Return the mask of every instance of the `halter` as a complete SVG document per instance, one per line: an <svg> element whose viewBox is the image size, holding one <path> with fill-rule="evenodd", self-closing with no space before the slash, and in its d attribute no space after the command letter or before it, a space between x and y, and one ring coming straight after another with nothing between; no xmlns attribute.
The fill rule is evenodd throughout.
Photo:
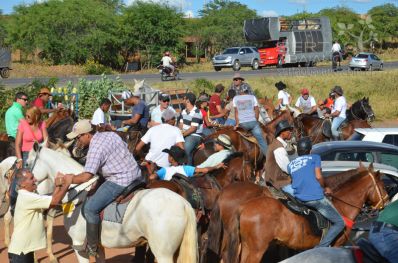
<svg viewBox="0 0 398 263"><path fill-rule="evenodd" d="M34 173L33 172L33 170L37 162L40 152L43 147L39 144L39 148L38 148L36 156L33 163L31 167L28 168L30 172Z"/></svg>
<svg viewBox="0 0 398 263"><path fill-rule="evenodd" d="M360 103L361 109L365 112L366 116L367 119L371 119L369 118L374 117L374 113L369 111L369 109L368 111L364 105L363 100L361 100ZM356 115L355 114L353 111L353 107L351 107L350 110L351 114L353 115L354 119L359 120L361 120L361 118Z"/></svg>

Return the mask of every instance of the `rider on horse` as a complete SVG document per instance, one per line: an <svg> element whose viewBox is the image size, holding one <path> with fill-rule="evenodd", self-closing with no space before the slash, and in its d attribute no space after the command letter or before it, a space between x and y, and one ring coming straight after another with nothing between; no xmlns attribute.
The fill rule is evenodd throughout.
<svg viewBox="0 0 398 263"><path fill-rule="evenodd" d="M87 248L90 256L96 257L97 253L99 238L100 212L118 197L133 186L142 182L142 178L141 171L135 160L133 155L128 150L127 145L117 133L111 132L96 132L89 120L85 119L76 123L73 128L72 132L67 135L68 139L77 139L79 143L85 146L89 146L86 162L83 173L77 175L73 175L73 184L80 184L89 181L92 177L100 172L105 181L97 190L93 196L85 202L84 212L87 223Z"/></svg>
<svg viewBox="0 0 398 263"><path fill-rule="evenodd" d="M297 150L299 157L290 162L288 166L288 171L291 176L292 182L292 187L294 190L294 196L308 206L314 208L332 223L331 227L319 244L318 247L328 247L343 230L345 225L343 219L333 205L323 194L330 194L331 190L325 186L324 180L321 173L321 160L319 155L313 154L309 154L312 148L312 144L309 137L303 137L298 141Z"/></svg>
<svg viewBox="0 0 398 263"><path fill-rule="evenodd" d="M126 104L133 105L132 110L132 116L130 119L122 121L122 125L125 125L130 126L129 129L140 130L146 130L149 119L149 108L146 104L140 97L141 96L140 92L135 92L130 96L132 97L127 98L124 100Z"/></svg>
<svg viewBox="0 0 398 263"><path fill-rule="evenodd" d="M164 167L160 169L154 173L149 176L149 180L154 180L158 178L162 180L168 180L168 181L172 179L173 175L180 174L188 177L192 177L196 173L207 173L220 168L224 167L223 162L213 167L200 168L189 165L185 165L187 160L185 151L177 146L173 146L169 149L164 149L163 152L169 155L168 159L171 165L170 167Z"/></svg>
<svg viewBox="0 0 398 263"><path fill-rule="evenodd" d="M215 139L215 143L214 147L216 152L208 157L204 162L197 166L198 168L213 167L221 163L222 162L232 153L233 147L231 140L229 136L225 134L221 134Z"/></svg>
<svg viewBox="0 0 398 263"><path fill-rule="evenodd" d="M281 81L280 81L276 83L275 82L275 87L279 90L278 93L278 99L276 107L277 110L283 110L288 105L290 105L292 98L289 93L285 90L286 88L286 84Z"/></svg>
<svg viewBox="0 0 398 263"><path fill-rule="evenodd" d="M281 120L276 126L275 136L276 138L271 144L268 149L266 157L265 172L265 180L279 190L281 189L285 192L289 193L293 195L293 190L290 184L291 180L287 173L287 166L289 162L288 154L286 150L287 144L285 140L291 139L293 127L285 120Z"/></svg>
<svg viewBox="0 0 398 263"><path fill-rule="evenodd" d="M301 109L302 113L311 115L316 114L317 114L317 105L313 96L309 95L309 91L307 88L303 88L301 91L301 95L297 100L295 106L300 109Z"/></svg>
<svg viewBox="0 0 398 263"><path fill-rule="evenodd" d="M332 95L336 98L335 99L333 107L331 114L325 114L325 117L333 117L332 125L331 129L333 138L335 140L339 140L340 138L339 132L338 130L341 124L345 121L346 117L347 103L345 98L343 95L343 89L339 86L335 86L331 91Z"/></svg>

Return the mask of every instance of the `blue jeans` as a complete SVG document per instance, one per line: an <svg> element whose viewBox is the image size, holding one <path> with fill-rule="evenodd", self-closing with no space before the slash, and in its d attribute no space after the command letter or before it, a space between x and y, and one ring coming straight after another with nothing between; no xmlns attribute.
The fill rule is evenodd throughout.
<svg viewBox="0 0 398 263"><path fill-rule="evenodd" d="M398 262L398 251L397 247L398 241L398 231L392 229L387 227L382 227L379 232L375 233L373 231L373 227L372 225L369 236L369 240L379 253L390 262Z"/></svg>
<svg viewBox="0 0 398 263"><path fill-rule="evenodd" d="M239 126L244 129L251 132L256 139L264 156L266 156L268 146L267 145L264 139L262 134L262 130L258 122L256 121L252 121L250 122L240 123Z"/></svg>
<svg viewBox="0 0 398 263"><path fill-rule="evenodd" d="M99 215L102 210L116 199L123 191L125 187L109 181L105 181L98 189L93 196L90 197L86 202L84 206L84 211L85 217L87 222L91 224L100 224L100 217Z"/></svg>
<svg viewBox="0 0 398 263"><path fill-rule="evenodd" d="M342 123L343 121L344 123L345 118L339 117L335 117L332 122L332 123L331 129L332 135L334 139L339 138L339 134L338 129Z"/></svg>
<svg viewBox="0 0 398 263"><path fill-rule="evenodd" d="M192 163L192 153L196 147L200 144L201 140L201 137L199 136L194 135L190 135L184 138L186 143L184 144L185 150L186 155L188 160L187 160L189 165L193 164Z"/></svg>
<svg viewBox="0 0 398 263"><path fill-rule="evenodd" d="M227 119L224 124L226 126L235 126L236 124L236 120L232 119Z"/></svg>
<svg viewBox="0 0 398 263"><path fill-rule="evenodd" d="M289 185L284 185L286 186L282 187L282 191L283 191L293 196L293 197L295 196L294 193L294 189L293 189L291 184L287 184Z"/></svg>
<svg viewBox="0 0 398 263"><path fill-rule="evenodd" d="M344 220L328 199L324 197L323 199L311 201L306 201L304 202L307 206L315 208L315 209L332 223L330 228L326 235L316 247L326 247L330 245L335 239L343 230L345 226Z"/></svg>
<svg viewBox="0 0 398 263"><path fill-rule="evenodd" d="M206 137L214 133L215 132L211 129L206 127L207 128L203 128L202 134Z"/></svg>
<svg viewBox="0 0 398 263"><path fill-rule="evenodd" d="M225 119L221 117L219 118L211 119L214 120L216 123L221 124L223 125L225 123Z"/></svg>

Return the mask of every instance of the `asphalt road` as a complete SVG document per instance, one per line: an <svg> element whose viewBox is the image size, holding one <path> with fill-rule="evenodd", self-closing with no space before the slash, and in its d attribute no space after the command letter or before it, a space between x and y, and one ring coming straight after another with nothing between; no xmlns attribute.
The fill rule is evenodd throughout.
<svg viewBox="0 0 398 263"><path fill-rule="evenodd" d="M326 74L332 72L331 66L318 66L320 67L276 68L274 67L264 68L260 70L245 70L240 72L243 77L255 77L278 76L290 76L317 75ZM211 71L213 72L195 72L189 73L181 72L179 76L181 81L188 81L199 78L203 78L211 80L222 79L231 79L234 72L230 69L224 69L219 72ZM118 77L125 82L130 82L134 79L144 79L149 83L160 82L160 74L126 73L128 74L108 75L109 78L114 79ZM9 79L1 79L0 83L8 87L15 87L31 83L35 78L11 78ZM60 77L58 83L62 85L70 81L77 83L78 79L83 78L90 80L95 80L101 78L101 76L95 75L85 75L87 76L82 76ZM384 62L384 70L389 70L398 68L398 62ZM355 74L355 72L351 72L348 68L348 66L343 66L341 71L335 73L338 74ZM36 78L45 82L51 78Z"/></svg>

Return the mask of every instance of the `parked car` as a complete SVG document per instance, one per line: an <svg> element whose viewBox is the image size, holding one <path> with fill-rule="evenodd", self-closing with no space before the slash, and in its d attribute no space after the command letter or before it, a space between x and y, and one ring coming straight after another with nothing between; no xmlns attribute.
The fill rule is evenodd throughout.
<svg viewBox="0 0 398 263"><path fill-rule="evenodd" d="M356 129L355 130L356 134L355 139L358 140L366 141L379 142L390 144L397 146L398 146L398 128L358 128Z"/></svg>
<svg viewBox="0 0 398 263"><path fill-rule="evenodd" d="M312 153L319 154L322 161L355 161L370 162L379 163L392 166L398 169L398 147L390 144L373 142L365 141L333 141L329 142L325 142L317 144L313 146Z"/></svg>
<svg viewBox="0 0 398 263"><path fill-rule="evenodd" d="M222 54L214 56L212 60L213 66L215 71L219 71L223 68L231 68L235 71L239 71L242 66L248 66L255 70L260 68L259 60L260 62L260 55L256 47L232 47L224 50Z"/></svg>
<svg viewBox="0 0 398 263"><path fill-rule="evenodd" d="M371 71L376 69L381 70L383 69L383 61L374 54L372 53L362 52L352 57L350 62L349 63L349 67L351 70L360 69L367 70Z"/></svg>

